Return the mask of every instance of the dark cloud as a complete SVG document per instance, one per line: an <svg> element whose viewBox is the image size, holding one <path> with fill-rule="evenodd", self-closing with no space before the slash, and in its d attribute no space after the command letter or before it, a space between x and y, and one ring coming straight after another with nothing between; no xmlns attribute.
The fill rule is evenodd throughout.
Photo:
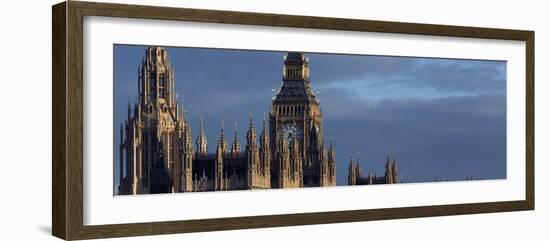
<svg viewBox="0 0 550 241"><path fill-rule="evenodd" d="M346 55L335 55L328 57L321 54L312 54L310 58L312 69L312 79L321 84L326 84L336 81L362 80L364 86L370 88L402 88L406 87L434 89L441 92L464 92L487 93L501 93L505 91L505 62L499 61L471 60L439 59L434 59L406 57L372 56Z"/></svg>

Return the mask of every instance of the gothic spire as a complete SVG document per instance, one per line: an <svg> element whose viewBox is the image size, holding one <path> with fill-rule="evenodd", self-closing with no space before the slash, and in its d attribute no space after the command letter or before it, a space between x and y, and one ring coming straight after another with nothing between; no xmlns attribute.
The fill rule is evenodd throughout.
<svg viewBox="0 0 550 241"><path fill-rule="evenodd" d="M221 121L220 137L218 143L225 142L224 124L224 120Z"/></svg>
<svg viewBox="0 0 550 241"><path fill-rule="evenodd" d="M363 176L362 175L362 169L360 163L361 163L358 159L356 167L356 175L359 177Z"/></svg>
<svg viewBox="0 0 550 241"><path fill-rule="evenodd" d="M262 125L262 131L260 135L260 149L261 147L263 151L268 151L269 153L269 135L267 131L265 117L265 112L264 114L264 119Z"/></svg>
<svg viewBox="0 0 550 241"><path fill-rule="evenodd" d="M200 120L200 135L204 135L204 123L203 116L201 113Z"/></svg>
<svg viewBox="0 0 550 241"><path fill-rule="evenodd" d="M394 183L398 183L399 181L398 172L398 168L397 161L394 155L394 159L392 165L393 182Z"/></svg>
<svg viewBox="0 0 550 241"><path fill-rule="evenodd" d="M256 132L253 122L252 114L251 113L249 120L249 128L247 132L247 149L255 149L257 148L256 139Z"/></svg>
<svg viewBox="0 0 550 241"><path fill-rule="evenodd" d="M386 184L390 184L393 183L393 178L392 171L390 163L389 155L388 153L385 169L386 169L385 174Z"/></svg>
<svg viewBox="0 0 550 241"><path fill-rule="evenodd" d="M354 165L353 158L350 154L350 161L348 167L350 173L354 173Z"/></svg>
<svg viewBox="0 0 550 241"><path fill-rule="evenodd" d="M235 122L235 128L234 137L232 145L232 153L234 153L235 154L240 152L240 144L238 139L237 126L237 122Z"/></svg>
<svg viewBox="0 0 550 241"><path fill-rule="evenodd" d="M221 123L221 129L220 140L223 140L221 139L225 140L224 131L224 121L222 118Z"/></svg>
<svg viewBox="0 0 550 241"><path fill-rule="evenodd" d="M392 164L392 169L393 171L397 171L397 162L394 158L394 160Z"/></svg>
<svg viewBox="0 0 550 241"><path fill-rule="evenodd" d="M356 185L356 176L354 164L352 155L351 157L350 155L350 160L348 168L348 185Z"/></svg>
<svg viewBox="0 0 550 241"><path fill-rule="evenodd" d="M218 147L217 148L219 152L225 153L227 150L227 143L225 138L224 129L224 122L222 119L221 124L221 128L220 135L218 143Z"/></svg>
<svg viewBox="0 0 550 241"><path fill-rule="evenodd" d="M200 131L196 141L197 147L197 152L202 155L206 155L207 153L207 140L206 136L204 132L204 123L203 116L201 113Z"/></svg>

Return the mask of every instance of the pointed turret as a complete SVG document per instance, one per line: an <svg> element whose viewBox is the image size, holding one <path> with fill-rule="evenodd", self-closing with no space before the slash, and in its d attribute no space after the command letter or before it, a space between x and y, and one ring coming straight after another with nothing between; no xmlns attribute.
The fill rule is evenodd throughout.
<svg viewBox="0 0 550 241"><path fill-rule="evenodd" d="M192 125L188 122L184 122L183 135L183 149L185 154L194 154L192 139L191 126Z"/></svg>
<svg viewBox="0 0 550 241"><path fill-rule="evenodd" d="M225 137L224 130L224 123L223 119L221 123L220 136L218 142L217 148L217 152L223 155L227 153L228 145Z"/></svg>
<svg viewBox="0 0 550 241"><path fill-rule="evenodd" d="M215 189L218 190L223 190L224 186L225 186L224 182L225 178L224 173L224 156L226 155L227 149L227 144L224 133L224 123L222 119L221 125L220 138L219 136L218 144L216 150L216 155L215 174L216 172L215 179Z"/></svg>
<svg viewBox="0 0 550 241"><path fill-rule="evenodd" d="M260 161L261 170L266 179L266 183L270 183L271 165L271 154L270 145L269 134L266 126L265 113L264 115L264 119L262 125L262 131L260 135L260 145L259 149Z"/></svg>
<svg viewBox="0 0 550 241"><path fill-rule="evenodd" d="M231 151L232 155L235 157L240 153L241 149L241 147L238 139L237 126L237 122L235 122L235 127L234 136L232 144Z"/></svg>
<svg viewBox="0 0 550 241"><path fill-rule="evenodd" d="M252 116L250 116L249 121L249 127L247 133L247 150L255 150L259 147L257 147L256 138L256 130L253 124L253 121Z"/></svg>
<svg viewBox="0 0 550 241"><path fill-rule="evenodd" d="M259 150L258 145L256 139L256 131L253 122L252 115L251 113L249 120L249 125L247 133L247 141L246 150L248 169L248 189L263 188L269 188L266 185L266 181L264 181L265 175L263 171L263 167L261 163L261 159Z"/></svg>
<svg viewBox="0 0 550 241"><path fill-rule="evenodd" d="M326 147L324 143L322 141L319 153L320 165L320 172L319 179L320 186L325 186L329 185L330 181L330 172L329 161L327 156Z"/></svg>
<svg viewBox="0 0 550 241"><path fill-rule="evenodd" d="M200 129L199 134L196 141L197 149L197 155L204 157L207 155L207 139L204 130L204 122L202 114L201 116Z"/></svg>
<svg viewBox="0 0 550 241"><path fill-rule="evenodd" d="M390 158L388 153L387 157L385 169L385 176L386 184L392 184L393 182L393 177L390 162Z"/></svg>
<svg viewBox="0 0 550 241"><path fill-rule="evenodd" d="M360 164L362 163L358 160L357 162L356 169L356 173L357 179L361 178L362 176L362 168Z"/></svg>
<svg viewBox="0 0 550 241"><path fill-rule="evenodd" d="M324 141L321 143L319 155L321 163L327 163L328 165L328 159L326 150L326 146L324 142Z"/></svg>
<svg viewBox="0 0 550 241"><path fill-rule="evenodd" d="M330 148L329 146L328 156L329 162L334 162L335 164L335 151L333 143L333 141L331 138L330 143Z"/></svg>

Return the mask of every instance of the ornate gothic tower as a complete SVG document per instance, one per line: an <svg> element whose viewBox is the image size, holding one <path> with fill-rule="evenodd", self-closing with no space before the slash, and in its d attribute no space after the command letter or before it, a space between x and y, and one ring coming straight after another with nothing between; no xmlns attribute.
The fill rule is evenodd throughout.
<svg viewBox="0 0 550 241"><path fill-rule="evenodd" d="M308 57L301 53L289 53L285 56L281 89L273 99L269 119L269 128L264 116L263 127L261 133L257 133L251 117L246 136L246 146L241 147L236 126L234 136L227 142L222 122L221 133L215 153L209 153L204 121L201 115L200 130L194 141L190 124L186 120L185 108L182 100L180 106L174 89L175 77L166 49L159 47L148 47L138 69L138 79L137 84L138 96L134 105L128 105L127 120L120 126L120 177L119 194L136 194L201 191L282 188L296 188L312 186L336 186L335 168L336 164L334 147L331 140L328 152L323 136L323 125L319 101L313 93L310 82ZM394 160L392 181L397 182L397 167Z"/></svg>
<svg viewBox="0 0 550 241"><path fill-rule="evenodd" d="M203 158L205 158L207 154L207 139L204 130L204 122L202 114L201 116L200 131L198 136L196 140L197 151L196 154L196 159Z"/></svg>
<svg viewBox="0 0 550 241"><path fill-rule="evenodd" d="M250 121L248 130L246 135L247 139L246 151L247 161L247 179L248 189L266 189L270 188L270 175L268 174L269 170L265 168L266 164L270 160L265 158L266 151L269 152L269 149L265 149L264 142L265 144L265 134L262 134L260 138L260 145L258 147L256 130L253 124L252 116L250 117Z"/></svg>
<svg viewBox="0 0 550 241"><path fill-rule="evenodd" d="M400 182L399 181L398 170L396 157L394 156L392 165L391 170L392 168L392 183L396 184Z"/></svg>
<svg viewBox="0 0 550 241"><path fill-rule="evenodd" d="M316 186L335 185L335 182L324 182L327 180L333 180L333 177L323 177L323 170L327 174L334 174L335 165L323 164L327 160L326 151L324 147L322 117L319 102L312 89L309 76L309 59L302 53L291 52L286 55L284 59L283 72L283 83L273 100L270 115L270 133L271 149L277 151L273 153L271 166L272 172L271 178L272 187L281 188L281 184L287 181L278 179L286 177L280 174L291 171L283 168L291 168L284 165L285 157L280 155L286 155L285 151L278 151L282 148L278 145L285 144L292 148L296 148L301 157L295 156L293 159L301 162L299 173L303 176L300 186ZM285 138L284 142L279 138ZM288 150L292 152L296 150ZM322 166L326 165L326 169Z"/></svg>
<svg viewBox="0 0 550 241"><path fill-rule="evenodd" d="M137 83L138 95L133 111L129 104L128 109L128 117L121 132L121 141L120 145L121 151L120 162L121 178L119 190L120 194L156 193L173 192L181 189L181 172L183 168L181 164L181 149L183 145L182 134L186 128L183 113L179 110L174 89L175 78L166 49L159 47L148 47L145 52L145 57L138 69L138 79ZM125 161L125 175L123 176L123 165Z"/></svg>
<svg viewBox="0 0 550 241"><path fill-rule="evenodd" d="M225 138L223 123L222 121L221 133L220 136L216 150L215 171L215 182L214 186L217 191L226 189L225 188L224 177L224 157L226 156L227 152L227 142ZM197 143L199 143L198 140Z"/></svg>

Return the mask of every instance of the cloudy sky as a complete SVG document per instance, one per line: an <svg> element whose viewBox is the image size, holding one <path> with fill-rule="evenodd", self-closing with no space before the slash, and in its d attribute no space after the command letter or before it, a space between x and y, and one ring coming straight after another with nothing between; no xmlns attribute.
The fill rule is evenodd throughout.
<svg viewBox="0 0 550 241"><path fill-rule="evenodd" d="M312 88L318 93L324 118L325 139L333 138L337 156L337 185L345 185L347 181L347 167L350 157L361 161L363 173L369 172L383 175L385 160L388 153L397 157L402 182L425 182L437 179L463 180L470 176L486 179L506 178L506 63L501 61L467 60L309 53ZM281 85L283 52L231 50L190 48L168 48L176 79L176 91L180 97L184 96L188 117L192 126L193 139L197 136L200 120L200 114L204 115L210 153L214 151L222 119L227 123L237 122L239 137L243 146L249 113L253 114L256 126L260 127L263 114L269 110L273 90ZM116 45L114 65L115 109L114 125L115 129L114 156L118 157L119 129L126 116L128 102L134 102L137 95L137 71L146 47L136 46ZM115 179L118 185L118 171L115 169ZM116 169L118 160L114 157Z"/></svg>

